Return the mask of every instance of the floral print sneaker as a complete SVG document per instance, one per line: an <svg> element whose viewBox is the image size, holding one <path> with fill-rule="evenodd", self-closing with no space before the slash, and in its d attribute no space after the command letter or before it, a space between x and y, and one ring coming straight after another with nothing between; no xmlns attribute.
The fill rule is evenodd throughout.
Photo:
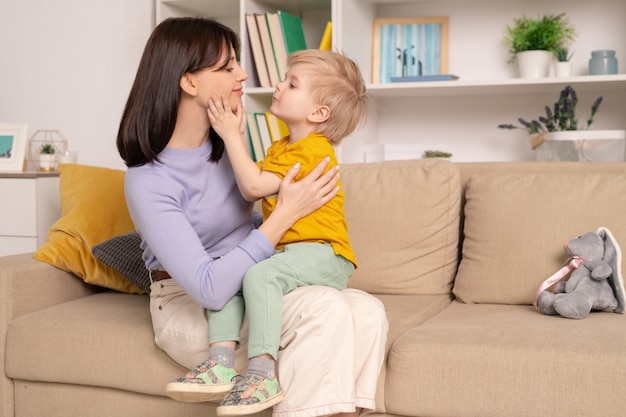
<svg viewBox="0 0 626 417"><path fill-rule="evenodd" d="M166 392L169 397L182 402L193 402L220 401L234 386L236 381L240 375L236 369L226 367L211 360L207 360L191 371L184 377L171 382L166 387Z"/></svg>
<svg viewBox="0 0 626 417"><path fill-rule="evenodd" d="M238 416L247 415L259 412L279 403L283 399L284 395L277 378L271 379L267 379L261 376L250 374L246 374L239 377L235 385L217 409L217 416Z"/></svg>

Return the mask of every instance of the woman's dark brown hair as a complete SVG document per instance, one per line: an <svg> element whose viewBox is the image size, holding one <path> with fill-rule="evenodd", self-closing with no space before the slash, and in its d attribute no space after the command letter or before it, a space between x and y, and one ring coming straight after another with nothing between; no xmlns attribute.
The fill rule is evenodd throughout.
<svg viewBox="0 0 626 417"><path fill-rule="evenodd" d="M166 146L174 130L181 93L179 82L183 74L215 66L225 48L230 52L231 45L237 55L240 50L240 44L237 34L229 28L212 20L201 18L170 18L160 23L155 29L148 40L122 116L117 137L117 149L128 167L143 165L158 159L158 155ZM209 135L213 148L209 161L218 161L224 153L224 142L211 128Z"/></svg>

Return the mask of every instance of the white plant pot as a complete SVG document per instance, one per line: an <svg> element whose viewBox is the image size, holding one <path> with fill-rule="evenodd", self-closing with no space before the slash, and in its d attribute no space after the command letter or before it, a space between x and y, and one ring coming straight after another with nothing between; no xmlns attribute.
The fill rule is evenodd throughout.
<svg viewBox="0 0 626 417"><path fill-rule="evenodd" d="M566 131L550 132L541 134L535 139L536 147L534 147L536 154L536 160L541 161L579 161L608 162L617 162L626 160L626 131L622 130L585 130L581 131Z"/></svg>
<svg viewBox="0 0 626 417"><path fill-rule="evenodd" d="M548 76L551 64L552 64L552 54L550 51L540 50L532 50L530 51L525 51L517 53L516 58L518 62L518 67L520 78L543 78Z"/></svg>
<svg viewBox="0 0 626 417"><path fill-rule="evenodd" d="M54 166L56 159L55 155L53 154L40 154L39 157L39 166L40 170L45 171L50 171L54 170Z"/></svg>
<svg viewBox="0 0 626 417"><path fill-rule="evenodd" d="M568 77L572 75L572 65L570 61L564 61L566 62L558 61L556 62L555 63L555 76L558 77Z"/></svg>

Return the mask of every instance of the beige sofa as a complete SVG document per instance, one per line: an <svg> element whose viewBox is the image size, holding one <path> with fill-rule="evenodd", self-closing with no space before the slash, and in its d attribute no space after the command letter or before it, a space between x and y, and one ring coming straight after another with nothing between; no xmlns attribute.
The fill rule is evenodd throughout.
<svg viewBox="0 0 626 417"><path fill-rule="evenodd" d="M536 288L567 260L560 242L604 225L626 246L626 163L453 163L437 160L416 160L341 166L351 237L360 265L350 285L368 291L384 302L390 323L386 359L381 372L377 396L377 415L417 416L550 417L626 416L626 316L610 312L594 312L581 321L542 315L531 306ZM185 371L154 345L147 296L107 290L84 283L74 275L33 259L33 253L0 258L0 353L4 359L0 391L0 417L179 416L215 416L215 404L186 404L170 400L164 393L165 384Z"/></svg>

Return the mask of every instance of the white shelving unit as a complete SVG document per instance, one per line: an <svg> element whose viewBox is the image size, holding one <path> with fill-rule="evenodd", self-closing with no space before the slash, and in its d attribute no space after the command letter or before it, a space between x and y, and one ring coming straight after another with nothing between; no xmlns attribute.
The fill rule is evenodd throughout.
<svg viewBox="0 0 626 417"><path fill-rule="evenodd" d="M372 45L374 18L444 16L449 18L449 72L460 77L459 81L389 84L369 84L368 89L373 99L366 126L344 140L337 152L342 163L362 162L365 146L376 144L416 144L433 148L444 147L453 153L453 161L499 161L534 160L525 131L508 131L497 129L498 124L515 122L518 118L533 119L542 114L546 105L552 106L562 88L569 84L575 87L580 99L577 111L581 119L586 119L592 102L601 95L604 99L594 125L595 129L626 129L626 25L622 22L626 12L626 3L622 0L599 0L593 3L581 0L271 0L155 0L157 22L171 16L204 16L213 18L235 29L242 38L241 66L251 75L245 86L245 106L250 111L262 111L269 107L273 89L258 87L245 27L244 14L283 10L302 17L309 47L317 47L327 20L333 20L333 48L342 51L358 62L366 80L372 80ZM505 26L518 16L566 12L578 33L573 49L573 76L566 78L548 78L533 80L517 78L515 65L511 64L503 40ZM621 74L605 76L587 76L587 63L592 51L598 49L615 49Z"/></svg>

